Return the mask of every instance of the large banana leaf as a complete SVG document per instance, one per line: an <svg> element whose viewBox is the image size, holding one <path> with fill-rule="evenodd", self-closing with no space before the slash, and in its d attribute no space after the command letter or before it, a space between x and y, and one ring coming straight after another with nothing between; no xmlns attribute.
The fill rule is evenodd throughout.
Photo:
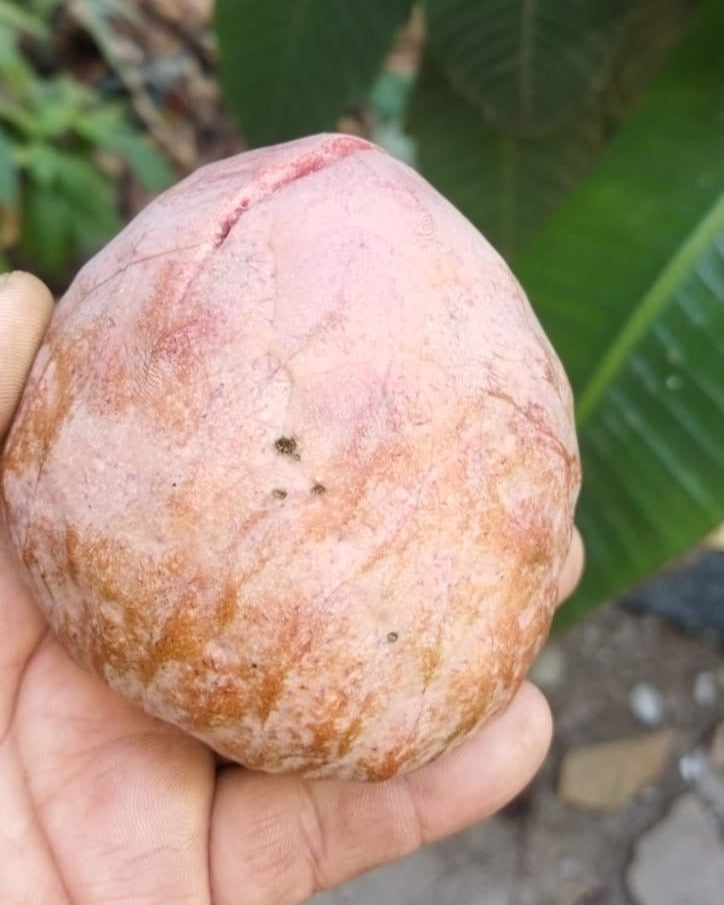
<svg viewBox="0 0 724 905"><path fill-rule="evenodd" d="M332 128L347 106L365 98L400 27L409 17L413 0L228 0L216 0L215 23L220 50L220 75L226 101L240 123L246 139L253 146L285 140L319 130Z"/></svg>
<svg viewBox="0 0 724 905"><path fill-rule="evenodd" d="M570 374L578 398L577 413L584 468L584 485L578 516L588 550L588 563L582 586L561 614L564 621L630 586L687 549L724 518L724 57L721 52L724 31L724 3L710 0L700 8L676 54L602 158L595 172L575 193L514 264Z"/></svg>

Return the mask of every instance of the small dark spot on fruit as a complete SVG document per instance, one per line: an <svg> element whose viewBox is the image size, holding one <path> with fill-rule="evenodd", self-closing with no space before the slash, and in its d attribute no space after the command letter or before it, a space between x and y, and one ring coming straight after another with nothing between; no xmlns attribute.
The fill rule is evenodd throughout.
<svg viewBox="0 0 724 905"><path fill-rule="evenodd" d="M398 641L399 637L398 633L396 631L392 631L387 634L387 641L390 643L394 643Z"/></svg>
<svg viewBox="0 0 724 905"><path fill-rule="evenodd" d="M275 448L280 454L293 457L298 460L300 455L296 454L297 446L297 440L293 437L280 436L274 443Z"/></svg>
<svg viewBox="0 0 724 905"><path fill-rule="evenodd" d="M175 481L171 483L171 486L175 488L177 485L177 481L176 483Z"/></svg>
<svg viewBox="0 0 724 905"><path fill-rule="evenodd" d="M276 488L272 490L272 495L277 499L282 500L287 497L287 491L281 488Z"/></svg>
<svg viewBox="0 0 724 905"><path fill-rule="evenodd" d="M326 488L322 483L317 482L312 486L311 491L313 494L320 495L324 494L326 492Z"/></svg>
<svg viewBox="0 0 724 905"><path fill-rule="evenodd" d="M250 664L252 669L256 669L258 668L258 664L255 662L253 662Z"/></svg>

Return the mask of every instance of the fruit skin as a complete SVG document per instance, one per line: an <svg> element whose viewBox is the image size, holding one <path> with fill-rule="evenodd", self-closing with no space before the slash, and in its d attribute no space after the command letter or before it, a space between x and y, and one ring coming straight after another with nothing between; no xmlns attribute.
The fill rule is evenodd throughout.
<svg viewBox="0 0 724 905"><path fill-rule="evenodd" d="M418 175L361 138L324 134L240 155L202 168L157 199L81 270L60 304L37 357L4 452L0 485L7 528L34 595L69 655L113 688L251 769L380 780L430 761L507 704L547 634L571 531L580 473L568 382L518 283L484 238Z"/></svg>

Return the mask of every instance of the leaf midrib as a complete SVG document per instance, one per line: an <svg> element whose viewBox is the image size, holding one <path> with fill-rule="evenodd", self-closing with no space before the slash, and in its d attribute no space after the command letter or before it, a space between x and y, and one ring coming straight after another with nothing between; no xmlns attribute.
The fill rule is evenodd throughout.
<svg viewBox="0 0 724 905"><path fill-rule="evenodd" d="M680 246L620 329L585 386L579 394L576 410L576 419L579 430L593 415L601 398L607 390L639 341L645 336L651 325L671 300L677 288L690 273L695 263L720 230L724 228L724 192L718 199Z"/></svg>

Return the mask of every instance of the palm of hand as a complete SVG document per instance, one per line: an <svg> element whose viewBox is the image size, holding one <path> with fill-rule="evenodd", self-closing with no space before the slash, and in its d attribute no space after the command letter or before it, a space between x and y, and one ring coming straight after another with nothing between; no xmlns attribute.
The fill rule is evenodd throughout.
<svg viewBox="0 0 724 905"><path fill-rule="evenodd" d="M420 845L459 830L497 810L528 782L545 754L550 737L550 713L540 693L525 684L507 710L454 751L414 773L374 785L253 774L238 767L218 768L211 750L143 713L72 663L56 642L19 578L0 535L0 899L3 905L104 905L108 903L183 905L292 905L355 874L408 853ZM0 287L0 360L10 364L0 374L0 440L8 425L49 309L49 298L36 281L19 274ZM560 587L564 597L576 582L583 560L577 536ZM46 311L32 323L23 322L26 312Z"/></svg>

